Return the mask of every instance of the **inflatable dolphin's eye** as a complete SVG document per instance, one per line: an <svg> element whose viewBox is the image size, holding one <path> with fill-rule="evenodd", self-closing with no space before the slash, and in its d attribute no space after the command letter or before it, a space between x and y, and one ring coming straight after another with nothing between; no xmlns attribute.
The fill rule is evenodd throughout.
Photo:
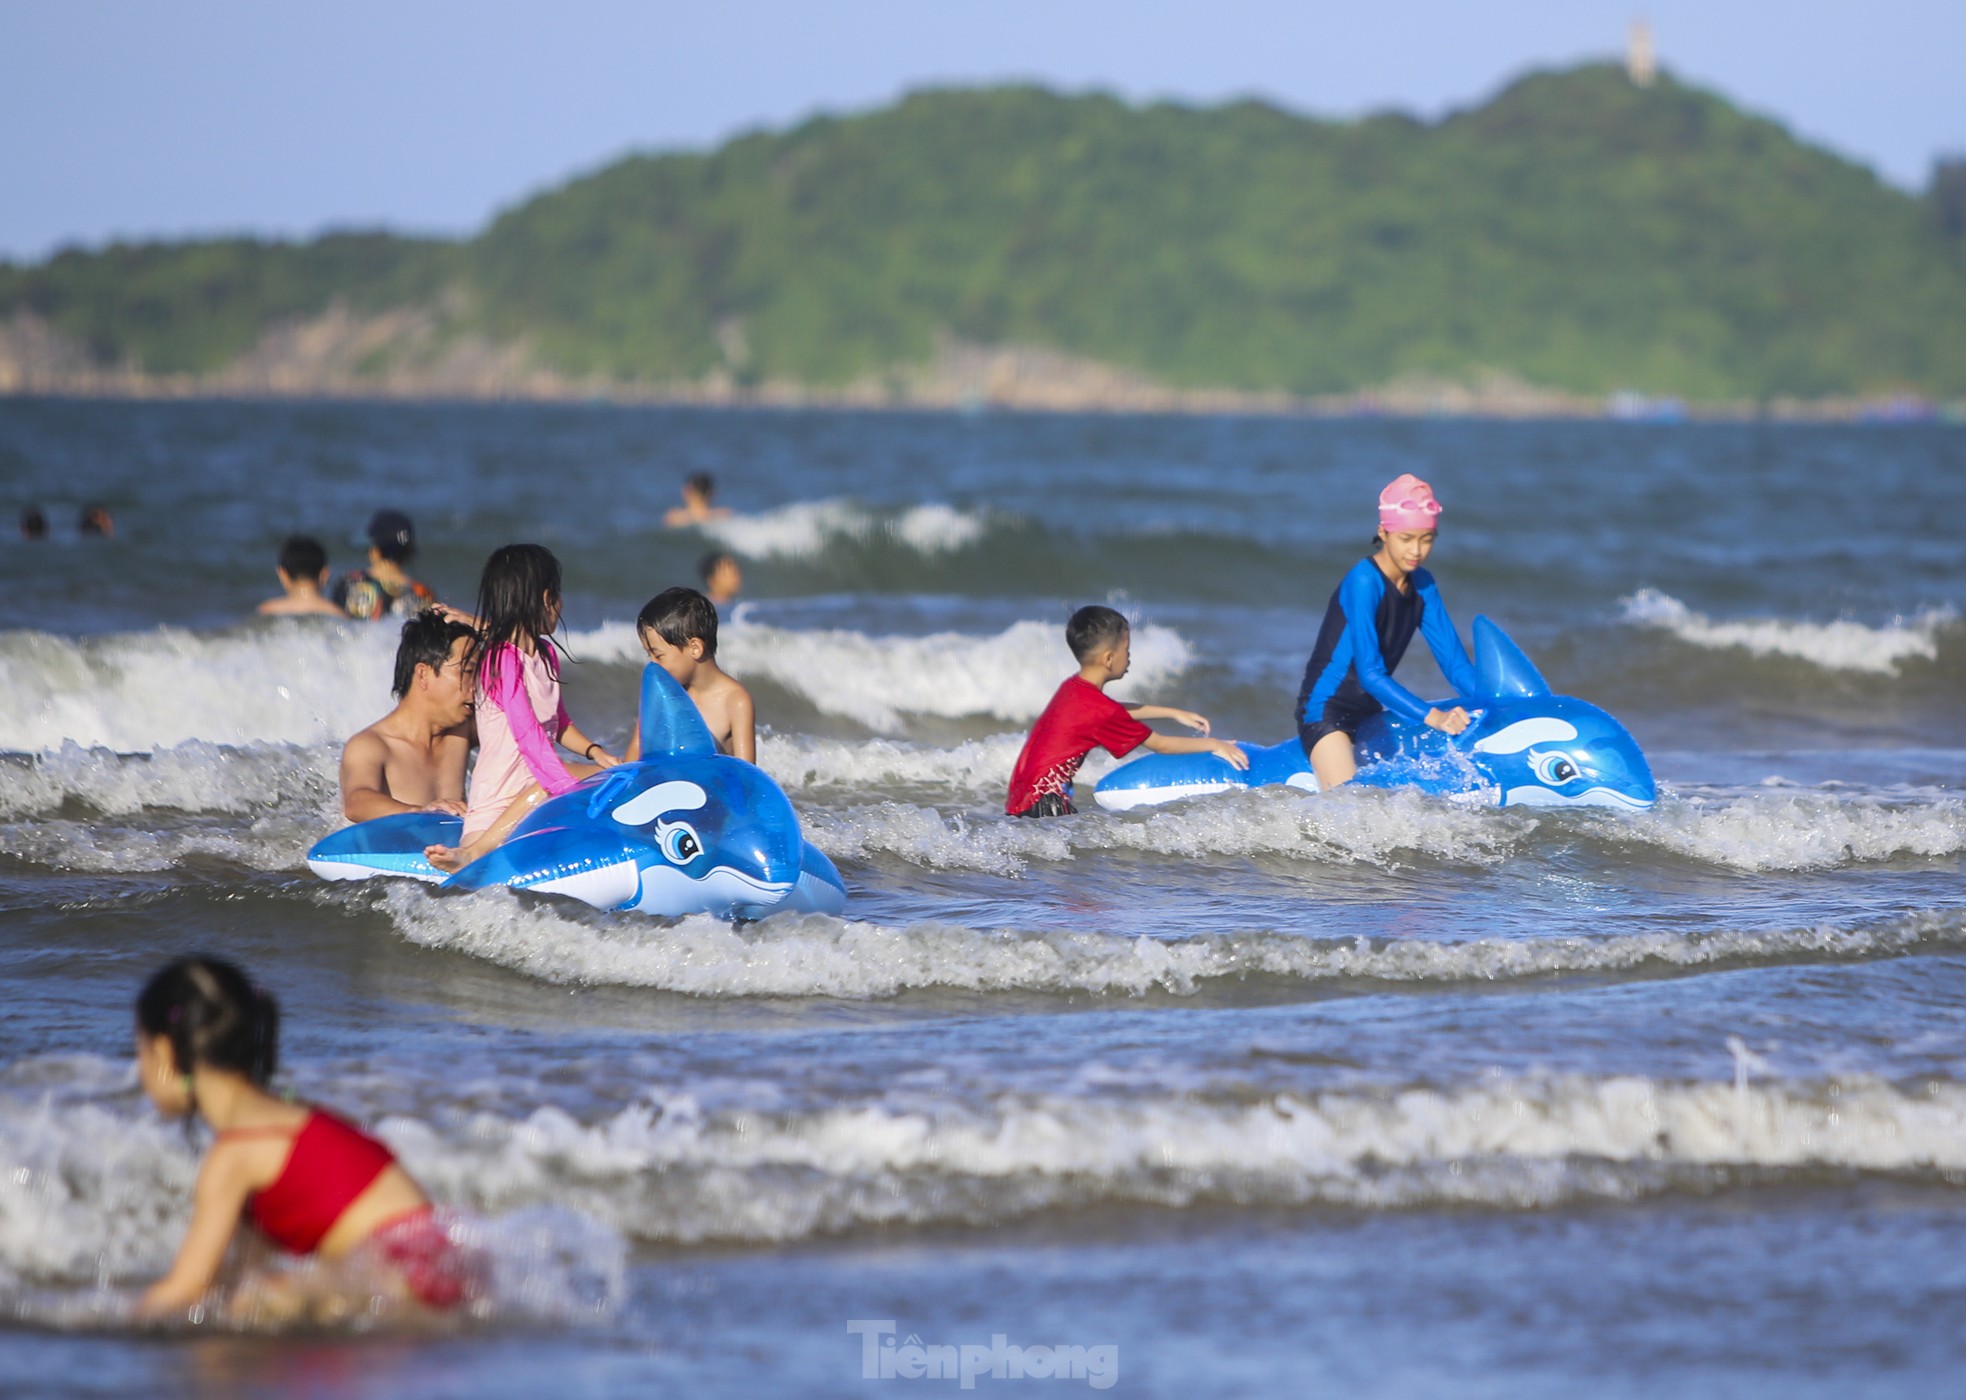
<svg viewBox="0 0 1966 1400"><path fill-rule="evenodd" d="M1539 779L1550 786L1560 786L1578 778L1579 770L1572 760L1560 753L1533 755L1532 766Z"/></svg>
<svg viewBox="0 0 1966 1400"><path fill-rule="evenodd" d="M686 823L664 824L658 831L658 843L665 857L676 865L686 865L701 853L702 847L696 832Z"/></svg>

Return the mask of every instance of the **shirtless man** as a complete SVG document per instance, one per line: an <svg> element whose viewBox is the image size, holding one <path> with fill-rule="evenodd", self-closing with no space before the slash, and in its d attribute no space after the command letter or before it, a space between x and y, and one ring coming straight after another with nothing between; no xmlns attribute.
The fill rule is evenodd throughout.
<svg viewBox="0 0 1966 1400"><path fill-rule="evenodd" d="M462 671L472 629L428 610L404 623L396 658L393 691L399 702L391 713L347 741L341 761L340 780L344 816L353 823L402 812L432 811L461 816L465 810L465 767L470 745L471 687Z"/></svg>

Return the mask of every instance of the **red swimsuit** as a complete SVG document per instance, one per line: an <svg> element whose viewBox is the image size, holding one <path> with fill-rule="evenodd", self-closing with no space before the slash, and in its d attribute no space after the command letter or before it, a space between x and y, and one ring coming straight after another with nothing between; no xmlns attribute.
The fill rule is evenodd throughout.
<svg viewBox="0 0 1966 1400"><path fill-rule="evenodd" d="M387 1146L332 1115L314 1108L294 1136L286 1163L274 1182L248 1199L246 1214L275 1245L293 1254L312 1253L344 1213L396 1159ZM384 1223L370 1237L420 1300L436 1309L455 1305L465 1296L469 1263L437 1222L427 1203ZM225 1136L287 1135L284 1128L230 1130Z"/></svg>
<svg viewBox="0 0 1966 1400"><path fill-rule="evenodd" d="M345 1211L395 1159L387 1147L339 1119L315 1109L297 1132L283 1170L273 1183L249 1199L246 1212L264 1234L284 1251L300 1254L312 1252Z"/></svg>

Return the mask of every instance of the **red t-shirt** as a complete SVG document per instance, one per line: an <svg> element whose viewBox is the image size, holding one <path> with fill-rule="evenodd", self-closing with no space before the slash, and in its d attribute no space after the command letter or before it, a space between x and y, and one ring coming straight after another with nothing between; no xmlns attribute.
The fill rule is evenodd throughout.
<svg viewBox="0 0 1966 1400"><path fill-rule="evenodd" d="M1047 794L1068 792L1078 770L1092 749L1100 746L1116 757L1124 757L1153 734L1147 725L1128 714L1124 706L1075 674L1062 684L1035 723L1012 772L1006 813L1019 814Z"/></svg>

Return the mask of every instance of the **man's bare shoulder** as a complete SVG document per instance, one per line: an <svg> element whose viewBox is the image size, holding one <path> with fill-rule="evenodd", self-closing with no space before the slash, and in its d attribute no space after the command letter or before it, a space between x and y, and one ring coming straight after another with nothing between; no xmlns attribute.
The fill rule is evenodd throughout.
<svg viewBox="0 0 1966 1400"><path fill-rule="evenodd" d="M352 760L366 760L382 763L386 762L390 751L391 741L384 728L387 720L379 720L352 736L345 742L343 752L344 762Z"/></svg>

